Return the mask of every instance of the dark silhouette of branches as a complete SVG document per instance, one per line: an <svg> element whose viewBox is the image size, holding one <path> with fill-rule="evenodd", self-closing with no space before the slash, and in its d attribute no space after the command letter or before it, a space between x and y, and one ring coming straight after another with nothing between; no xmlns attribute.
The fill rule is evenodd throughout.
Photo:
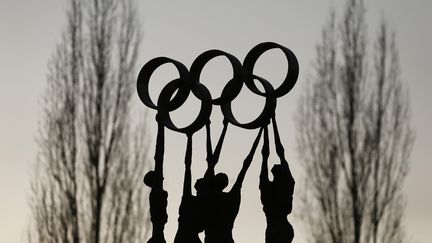
<svg viewBox="0 0 432 243"><path fill-rule="evenodd" d="M368 55L367 28L365 22L365 7L362 0L348 0L340 24L336 24L335 12L331 13L329 20L322 32L322 39L318 46L313 78L299 105L297 125L298 129L298 146L306 174L305 210L303 210L303 218L311 230L310 242L358 243L363 242L404 242L403 216L404 206L402 187L408 170L409 158L413 140L413 133L410 126L410 110L408 96L400 78L399 58L394 33L388 30L388 25L382 20L373 49L373 55Z"/></svg>
<svg viewBox="0 0 432 243"><path fill-rule="evenodd" d="M35 175L32 182L32 202L31 207L33 219L29 232L29 241L42 243L59 242L142 242L146 239L147 212L144 187L141 182L147 160L148 143L144 120L133 122L131 101L135 88L135 68L141 36L136 10L131 0L69 0L67 7L67 23L60 42L49 65L46 93L43 102L43 113L38 140L40 149Z"/></svg>

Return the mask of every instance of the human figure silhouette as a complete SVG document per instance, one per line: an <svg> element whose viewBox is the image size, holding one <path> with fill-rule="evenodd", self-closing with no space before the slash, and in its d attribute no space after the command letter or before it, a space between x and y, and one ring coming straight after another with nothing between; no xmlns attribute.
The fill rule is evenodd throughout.
<svg viewBox="0 0 432 243"><path fill-rule="evenodd" d="M166 243L164 236L164 227L168 219L167 210L166 212L168 194L163 188L163 166L164 144L164 128L163 124L159 120L158 114L156 115L156 119L158 123L158 131L156 144L155 161L155 170L147 173L144 178L144 184L151 188L149 199L150 203L150 218L153 227L152 231L152 235L147 243Z"/></svg>
<svg viewBox="0 0 432 243"><path fill-rule="evenodd" d="M167 204L167 200L168 194L163 188L158 186L158 185L162 179L157 175L155 171L150 171L145 175L144 179L144 183L151 188L149 199L150 203L150 219L153 226L152 235L148 243L166 243L164 236L164 227L167 221L168 217L166 210Z"/></svg>
<svg viewBox="0 0 432 243"><path fill-rule="evenodd" d="M202 243L198 235L198 234L204 230L202 203L200 203L198 197L192 195L191 185L191 181L192 145L192 135L188 135L187 142L187 146L185 160L185 172L184 179L183 194L179 210L178 229L173 243Z"/></svg>
<svg viewBox="0 0 432 243"><path fill-rule="evenodd" d="M269 147L268 130L266 126L264 129L264 141L262 151L263 158L260 179L260 183L259 187L261 192L261 201L263 205L263 210L266 216L267 226L265 235L266 243L288 243L292 242L294 235L293 229L287 218L288 214L290 214L292 210L292 197L295 183L290 171L287 161L285 160L283 148L279 136L276 123L273 116L273 124L276 147L277 152L281 160L281 163L274 166L271 171L273 175L273 181L270 181L268 177L268 165Z"/></svg>
<svg viewBox="0 0 432 243"><path fill-rule="evenodd" d="M243 162L243 166L232 188L229 192L223 192L224 188L228 185L228 178L226 174L222 173L214 174L214 166L217 161L217 157L219 152L217 147L214 155L210 161L209 166L204 177L197 181L196 186L198 193L198 197L202 198L205 212L205 243L234 243L232 232L235 219L239 211L241 199L241 187L247 171L251 163L262 132L261 128L248 155ZM226 124L223 130L226 131ZM224 131L222 136L224 136Z"/></svg>

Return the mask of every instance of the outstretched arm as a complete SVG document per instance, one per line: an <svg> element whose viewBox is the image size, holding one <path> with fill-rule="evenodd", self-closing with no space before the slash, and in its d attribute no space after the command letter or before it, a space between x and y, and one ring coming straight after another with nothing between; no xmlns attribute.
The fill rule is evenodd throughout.
<svg viewBox="0 0 432 243"><path fill-rule="evenodd" d="M212 148L211 135L210 120L209 120L206 125L206 148L207 156L206 158L208 166L210 165L210 163L212 156L213 153Z"/></svg>
<svg viewBox="0 0 432 243"><path fill-rule="evenodd" d="M192 134L188 134L187 137L187 145L185 157L185 172L184 179L183 196L188 195L192 195L191 182L192 178L191 174L192 154Z"/></svg>
<svg viewBox="0 0 432 243"><path fill-rule="evenodd" d="M227 130L228 125L228 121L226 120L224 120L223 123L223 129L222 131L219 139L217 145L213 154L212 163L213 169L217 163L218 162L222 147L223 143Z"/></svg>
<svg viewBox="0 0 432 243"><path fill-rule="evenodd" d="M276 149L276 151L280 159L281 164L284 165L288 165L288 164L285 158L283 145L282 144L280 138L276 121L275 116L273 116L272 119L274 134Z"/></svg>
<svg viewBox="0 0 432 243"><path fill-rule="evenodd" d="M155 160L155 172L158 179L157 184L158 188L163 188L162 182L163 178L163 167L164 147L164 126L160 120L159 122L158 113L156 116L156 120L158 124L158 128L156 144L156 149L154 158Z"/></svg>
<svg viewBox="0 0 432 243"><path fill-rule="evenodd" d="M219 138L218 142L214 151L211 155L211 156L207 158L208 166L208 168L206 172L206 176L210 175L214 175L214 169L219 159L220 154L225 136L227 131L228 124L228 120L224 120L223 123L223 129ZM207 135L208 133L207 142L208 140L207 146L209 142L211 147L211 139L209 136L210 132L210 128L208 126L208 130ZM207 147L207 151L211 150L212 149Z"/></svg>
<svg viewBox="0 0 432 243"><path fill-rule="evenodd" d="M261 128L257 136L249 153L245 159L241 170L233 187L231 190L231 191L240 189L241 187L247 171L250 166L253 159L254 154L258 145L263 129L264 128Z"/></svg>
<svg viewBox="0 0 432 243"><path fill-rule="evenodd" d="M268 182L269 181L268 176L268 166L269 148L269 143L268 130L268 126L264 127L264 140L262 150L262 164L260 176L260 188L264 182Z"/></svg>

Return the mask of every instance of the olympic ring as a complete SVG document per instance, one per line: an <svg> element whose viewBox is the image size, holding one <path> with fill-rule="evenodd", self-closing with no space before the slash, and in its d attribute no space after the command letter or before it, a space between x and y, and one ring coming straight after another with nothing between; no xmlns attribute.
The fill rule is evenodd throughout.
<svg viewBox="0 0 432 243"><path fill-rule="evenodd" d="M144 65L140 72L138 76L137 83L137 89L139 97L144 104L149 107L153 109L157 109L157 107L151 99L149 92L149 84L150 78L154 71L161 66L167 63L171 63L175 66L179 73L181 79L189 79L189 72L187 68L181 63L175 60L165 57L159 57L151 60ZM174 110L180 107L186 100L189 94L190 90L185 88L183 88L178 91L176 95L171 101L168 107L170 111Z"/></svg>
<svg viewBox="0 0 432 243"><path fill-rule="evenodd" d="M189 71L182 63L166 57L161 57L155 58L146 63L141 70L138 76L137 83L137 89L139 97L144 104L149 107L158 111L159 121L168 128L175 131L184 133L191 134L201 129L204 125L208 123L212 109L212 105L219 105L226 120L236 126L247 129L253 129L265 126L274 115L278 98L288 93L294 86L297 80L299 71L298 62L293 52L287 48L278 44L270 42L266 42L257 45L248 52L242 65L238 59L232 55L220 50L210 50L203 53L194 60ZM288 71L284 80L278 88L274 89L270 82L254 74L253 70L258 58L265 52L276 48L282 50L287 59L288 65ZM223 90L220 97L212 99L210 92L200 81L200 75L205 65L212 59L219 56L223 56L227 58L233 69L233 75L232 79L228 81ZM251 122L241 123L237 121L232 112L231 103L239 94L244 83L254 93L266 98L264 108L260 115ZM162 90L156 106L150 97L148 84L151 76L155 70L166 63L170 63L174 65L178 71L180 77L167 84ZM172 121L169 115L169 112L176 110L186 102L190 92L201 101L201 109L196 119L188 126L179 129ZM265 91L260 91L255 84L255 80L261 83Z"/></svg>
<svg viewBox="0 0 432 243"><path fill-rule="evenodd" d="M276 107L276 97L267 96L264 108L260 115L256 119L251 122L242 124L235 119L232 113L231 102L221 105L221 109L224 116L228 121L234 125L238 126L242 128L250 129L254 129L260 127L268 123L270 119L273 115ZM266 80L260 77L253 75L253 79L259 80L263 86L266 93L270 93L274 91L272 85Z"/></svg>
<svg viewBox="0 0 432 243"><path fill-rule="evenodd" d="M259 90L251 80L249 77L246 81L246 84L251 91L259 95L266 96L271 96L280 97L288 93L294 86L297 80L299 71L299 67L297 59L294 54L291 50L285 47L275 43L269 42L264 42L266 43L261 43L254 47L246 56L244 61L243 66L248 75L252 75L255 64L259 57L265 52L271 49L275 49L276 48L282 50L286 57L288 62L288 71L286 76L281 86L275 89L274 92L268 93L264 93Z"/></svg>
<svg viewBox="0 0 432 243"><path fill-rule="evenodd" d="M162 90L159 97L158 102L158 113L165 126L172 130L188 134L192 134L202 128L209 120L212 109L211 97L210 93L206 87L200 83L194 84L189 83L185 80L181 79L176 79L167 84ZM169 109L167 109L170 105L170 100L175 91L181 89L186 86L190 86L189 88L196 97L201 100L201 108L198 116L192 124L183 128L179 128L174 125L169 115Z"/></svg>
<svg viewBox="0 0 432 243"><path fill-rule="evenodd" d="M212 100L212 103L216 105L220 105L227 102L231 101L237 97L241 90L244 78L244 73L242 65L238 59L234 56L228 53L218 50L209 50L199 55L192 64L190 70L191 77L194 82L200 82L200 75L205 65L212 59L219 56L225 56L230 62L232 66L233 70L233 78L229 82L233 84L230 88L228 92L223 93L220 97Z"/></svg>

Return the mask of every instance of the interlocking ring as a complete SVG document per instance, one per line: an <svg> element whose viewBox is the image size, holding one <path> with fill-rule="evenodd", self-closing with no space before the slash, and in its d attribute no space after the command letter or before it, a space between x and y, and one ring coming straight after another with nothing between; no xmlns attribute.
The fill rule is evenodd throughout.
<svg viewBox="0 0 432 243"><path fill-rule="evenodd" d="M244 77L244 73L242 65L238 59L234 56L230 54L220 50L209 50L199 55L192 64L190 70L190 74L193 82L200 82L200 75L204 67L210 60L219 56L225 56L230 62L232 66L233 70L233 75L232 79L228 82L230 87L227 91L222 93L220 97L212 100L213 105L220 105L225 103L230 102L236 98L240 92L243 84Z"/></svg>
<svg viewBox="0 0 432 243"><path fill-rule="evenodd" d="M208 122L212 109L212 105L220 105L224 118L232 124L239 127L247 129L253 129L265 126L274 115L277 103L276 99L288 93L293 87L297 80L299 71L298 62L293 52L287 48L278 44L270 42L266 42L257 45L247 54L242 65L238 59L230 54L220 50L210 50L203 53L196 58L192 64L189 72L183 64L170 58L162 57L155 58L144 65L139 74L137 82L137 86L138 94L142 102L147 106L158 111L159 119L166 127L172 130L188 134L192 134L200 129ZM265 52L276 48L282 50L287 59L288 65L288 72L283 82L278 88L274 89L270 82L254 74L253 70L258 58ZM205 65L212 59L222 55L227 58L231 64L233 69L233 75L232 79L228 81L223 90L220 97L212 99L211 95L207 88L200 81L200 75ZM257 118L250 122L242 123L238 122L232 112L231 103L239 94L244 84L254 93L266 98L264 109ZM158 99L157 106L150 98L148 86L150 78L153 73L157 68L166 63L171 63L177 68L180 77L167 84L162 90ZM185 103L191 91L201 102L201 109L196 119L188 126L181 128L174 125L168 113L177 109ZM260 82L265 91L260 91L256 85L256 81Z"/></svg>
<svg viewBox="0 0 432 243"><path fill-rule="evenodd" d="M157 107L151 99L149 92L149 84L150 78L154 71L161 66L165 64L170 63L174 65L178 71L181 79L185 80L189 80L189 72L187 68L181 63L175 60L165 57L158 57L151 60L144 65L141 70L138 76L137 83L137 89L140 100L147 106L153 109L157 109ZM180 107L186 100L189 94L190 89L183 87L179 89L176 95L170 102L167 106L168 110L172 111Z"/></svg>
<svg viewBox="0 0 432 243"><path fill-rule="evenodd" d="M166 127L174 131L175 131L187 134L192 134L202 128L209 120L210 115L212 110L212 99L210 93L206 87L202 84L198 83L191 83L186 80L182 79L176 79L167 84L162 90L159 97L158 102L158 114ZM201 102L201 107L198 116L190 125L183 128L179 128L174 125L169 115L169 108L171 105L171 98L175 91L183 89L184 88L191 91Z"/></svg>
<svg viewBox="0 0 432 243"><path fill-rule="evenodd" d="M246 84L250 90L256 94L267 97L268 96L273 96L277 98L282 96L288 93L294 86L297 80L299 72L299 68L297 59L294 54L291 50L285 47L275 43L271 42L266 42L256 45L247 55L243 63L243 67L247 75L253 75L253 70L256 63L259 57L265 52L271 49L278 49L282 50L286 57L288 62L288 71L286 76L284 80L281 85L272 92L261 92L256 86L254 82L250 82L253 80L247 77Z"/></svg>
<svg viewBox="0 0 432 243"><path fill-rule="evenodd" d="M261 113L256 119L250 122L246 123L241 123L237 121L232 113L231 105L231 101L225 104L221 105L221 109L224 116L230 123L239 127L247 129L254 129L263 126L268 123L270 119L273 115L276 107L276 97L266 96L266 99L263 111ZM273 87L268 81L260 77L253 75L253 79L259 81L263 86L266 93L270 93L274 91Z"/></svg>

